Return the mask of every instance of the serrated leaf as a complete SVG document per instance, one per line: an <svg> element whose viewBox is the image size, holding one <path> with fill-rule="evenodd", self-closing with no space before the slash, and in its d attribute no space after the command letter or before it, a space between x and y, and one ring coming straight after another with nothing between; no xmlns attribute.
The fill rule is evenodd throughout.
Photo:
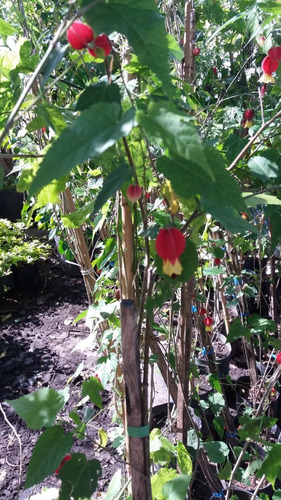
<svg viewBox="0 0 281 500"><path fill-rule="evenodd" d="M65 403L65 397L61 394L51 388L43 388L45 389L40 389L33 393L21 397L15 400L6 400L15 410L20 417L25 421L27 426L31 429L40 429L43 427L49 427L54 424L57 414L63 407Z"/></svg>
<svg viewBox="0 0 281 500"><path fill-rule="evenodd" d="M219 475L218 474L219 479L224 480L229 480L232 470L232 464L228 461L227 461L223 468L220 470Z"/></svg>
<svg viewBox="0 0 281 500"><path fill-rule="evenodd" d="M237 318L230 324L229 333L227 337L227 342L232 342L241 338L245 336L249 341L251 334L250 330L243 326L240 319Z"/></svg>
<svg viewBox="0 0 281 500"><path fill-rule="evenodd" d="M260 194L256 194L250 197L250 193L243 193L244 199L245 202L248 207L255 207L258 205L281 205L281 200L275 196L266 194L264 193Z"/></svg>
<svg viewBox="0 0 281 500"><path fill-rule="evenodd" d="M67 461L61 469L58 476L62 481L59 497L60 500L68 500L71 498L77 500L91 497L97 487L97 483L102 471L100 462L95 459L87 460L84 454L77 453L73 453L71 460Z"/></svg>
<svg viewBox="0 0 281 500"><path fill-rule="evenodd" d="M262 156L255 156L249 159L248 165L251 172L254 176L261 180L265 182L271 182L279 176L279 167L277 164Z"/></svg>
<svg viewBox="0 0 281 500"><path fill-rule="evenodd" d="M102 188L97 197L95 201L94 208L95 213L99 211L109 198L115 194L117 190L121 189L122 185L132 177L132 171L131 167L127 164L121 164L108 175L105 180Z"/></svg>
<svg viewBox="0 0 281 500"><path fill-rule="evenodd" d="M30 194L33 194L54 179L60 178L67 174L71 169L89 159L98 156L111 146L119 139L127 135L131 130L134 125L134 110L131 109L121 116L121 109L119 105L115 103L99 103L93 105L79 116L72 126L64 129L59 138L55 141L47 152L39 167L37 174L30 187Z"/></svg>
<svg viewBox="0 0 281 500"><path fill-rule="evenodd" d="M14 26L7 22L2 19L0 19L0 35L5 38L6 37L13 34L18 32L18 29Z"/></svg>
<svg viewBox="0 0 281 500"><path fill-rule="evenodd" d="M151 477L152 496L154 500L166 500L167 496L163 494L163 487L167 482L172 480L173 479L178 476L178 474L174 469L170 469L162 468L155 474Z"/></svg>
<svg viewBox="0 0 281 500"><path fill-rule="evenodd" d="M101 102L114 103L121 103L121 98L119 86L117 84L111 83L110 85L105 82L98 82L97 84L89 86L85 89L79 97L76 106L76 110L82 111L88 108L92 105Z"/></svg>
<svg viewBox="0 0 281 500"><path fill-rule="evenodd" d="M207 452L208 457L212 462L217 463L223 463L228 455L229 453L229 449L226 443L225 443L221 441L207 441L205 444L205 448Z"/></svg>
<svg viewBox="0 0 281 500"><path fill-rule="evenodd" d="M191 477L192 473L192 469L193 467L191 458L186 448L182 442L178 441L176 446L177 458L178 463L181 474L185 474L186 476Z"/></svg>
<svg viewBox="0 0 281 500"><path fill-rule="evenodd" d="M170 500L168 499L179 500L185 500L186 498L186 494L191 480L191 476L187 475L181 474L165 483L163 487L163 494L165 499Z"/></svg>
<svg viewBox="0 0 281 500"><path fill-rule="evenodd" d="M100 3L96 5L85 13L85 18L92 27L95 32L103 33L120 32L128 38L129 46L133 48L141 64L150 68L160 79L163 83L167 91L171 90L171 85L169 75L170 70L168 63L168 45L164 23L164 21L159 12L154 0L109 0L106 4ZM91 0L80 0L81 6L84 7L91 3Z"/></svg>
<svg viewBox="0 0 281 500"><path fill-rule="evenodd" d="M73 444L73 437L71 433L65 433L63 427L59 426L55 426L45 430L38 439L35 446L28 466L27 475L24 487L26 489L41 482L50 475L57 469L65 455L69 453Z"/></svg>
<svg viewBox="0 0 281 500"><path fill-rule="evenodd" d="M98 408L102 408L102 398L99 392L103 390L103 388L102 384L99 381L97 377L91 377L90 379L83 382L82 385L82 395L83 397L88 396L93 404L95 404Z"/></svg>
<svg viewBox="0 0 281 500"><path fill-rule="evenodd" d="M61 217L64 227L73 228L77 228L81 226L91 214L93 211L95 201L91 201L81 208L76 211ZM44 187L43 190L45 189Z"/></svg>
<svg viewBox="0 0 281 500"><path fill-rule="evenodd" d="M172 107L170 103L157 103L151 102L148 107L146 114L142 111L138 111L136 115L137 121L144 129L150 139L159 145L164 145L169 148L170 154L181 159L192 161L204 172L205 176L214 179L212 170L209 165L203 151L203 144L200 140L197 131L192 122L191 118L185 114ZM167 176L172 182L173 188L175 189L173 179ZM183 194L177 193L181 196Z"/></svg>
<svg viewBox="0 0 281 500"><path fill-rule="evenodd" d="M265 475L267 480L271 483L274 488L276 477L280 475L281 459L281 443L274 443L271 448L268 452L267 456L263 462L261 468L257 474L258 477L262 477L262 475Z"/></svg>

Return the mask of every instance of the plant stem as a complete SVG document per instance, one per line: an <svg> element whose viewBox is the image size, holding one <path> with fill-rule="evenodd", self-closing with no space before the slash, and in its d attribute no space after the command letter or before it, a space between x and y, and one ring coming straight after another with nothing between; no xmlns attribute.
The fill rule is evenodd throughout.
<svg viewBox="0 0 281 500"><path fill-rule="evenodd" d="M246 440L246 441L240 453L232 471L231 474L228 486L227 488L225 500L230 500L232 482L233 482L235 474L242 460L244 453L247 449L250 443L250 440Z"/></svg>

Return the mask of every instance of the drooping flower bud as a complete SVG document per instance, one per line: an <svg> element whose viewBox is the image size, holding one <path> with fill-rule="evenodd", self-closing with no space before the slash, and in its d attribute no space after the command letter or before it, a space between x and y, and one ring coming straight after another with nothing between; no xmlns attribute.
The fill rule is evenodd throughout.
<svg viewBox="0 0 281 500"><path fill-rule="evenodd" d="M85 24L78 20L73 22L73 23L67 31L67 38L70 44L74 49L79 50L86 48L88 44L94 40L94 33L91 27Z"/></svg>
<svg viewBox="0 0 281 500"><path fill-rule="evenodd" d="M266 89L267 87L265 83L263 84L262 85L260 89L260 95L262 99L264 97L266 93Z"/></svg>
<svg viewBox="0 0 281 500"><path fill-rule="evenodd" d="M263 73L263 74L259 80L259 82L264 83L275 83L275 79L272 75L272 73L276 71L278 67L278 61L276 61L272 60L270 56L266 56L263 60L261 65Z"/></svg>
<svg viewBox="0 0 281 500"><path fill-rule="evenodd" d="M142 193L142 190L140 186L136 184L137 185L131 184L133 185L128 186L126 193L127 197L132 204L136 203L140 198Z"/></svg>
<svg viewBox="0 0 281 500"><path fill-rule="evenodd" d="M244 112L243 128L248 128L252 127L252 120L255 114L253 110L249 109Z"/></svg>
<svg viewBox="0 0 281 500"><path fill-rule="evenodd" d="M156 239L156 251L162 260L163 258L163 272L169 276L176 275L181 275L183 269L179 259L180 255L184 252L186 244L185 238L182 232L178 229L174 227L168 228L162 228L159 232Z"/></svg>

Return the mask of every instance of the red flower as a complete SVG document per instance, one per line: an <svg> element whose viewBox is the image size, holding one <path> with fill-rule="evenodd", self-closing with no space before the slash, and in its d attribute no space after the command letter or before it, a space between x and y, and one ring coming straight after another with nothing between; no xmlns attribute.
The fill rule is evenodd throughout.
<svg viewBox="0 0 281 500"><path fill-rule="evenodd" d="M211 68L213 72L214 76L218 75L217 74L217 70L218 71L216 67L215 66Z"/></svg>
<svg viewBox="0 0 281 500"><path fill-rule="evenodd" d="M199 315L204 316L206 314L206 310L203 306L201 309L200 307L199 314Z"/></svg>
<svg viewBox="0 0 281 500"><path fill-rule="evenodd" d="M265 36L260 36L258 41L258 45L261 47L263 47L264 44L266 39Z"/></svg>
<svg viewBox="0 0 281 500"><path fill-rule="evenodd" d="M160 229L156 239L156 252L164 262L163 265L163 272L169 276L176 275L180 275L183 269L180 262L179 257L184 251L186 245L186 241L184 236L180 230L174 227L164 228Z"/></svg>
<svg viewBox="0 0 281 500"><path fill-rule="evenodd" d="M252 120L255 115L254 111L250 109L249 109L244 112L243 128L248 128L252 127Z"/></svg>
<svg viewBox="0 0 281 500"><path fill-rule="evenodd" d="M107 35L103 34L98 36L97 36L94 41L95 48L91 49L89 49L89 53L94 57L98 57L103 58L107 57L110 53L112 49L112 46L110 41Z"/></svg>
<svg viewBox="0 0 281 500"><path fill-rule="evenodd" d="M263 84L262 85L260 89L260 94L261 98L263 98L266 92L266 85L265 83Z"/></svg>
<svg viewBox="0 0 281 500"><path fill-rule="evenodd" d="M195 47L192 52L194 56L199 56L201 51L200 48L196 47Z"/></svg>
<svg viewBox="0 0 281 500"><path fill-rule="evenodd" d="M212 318L207 316L204 320L205 327L206 326L208 327L211 326L213 322Z"/></svg>
<svg viewBox="0 0 281 500"><path fill-rule="evenodd" d="M219 266L221 262L221 259L219 258L215 258L214 260L214 264L217 266Z"/></svg>
<svg viewBox="0 0 281 500"><path fill-rule="evenodd" d="M275 83L275 79L272 75L272 73L276 71L278 67L279 62L272 59L270 58L272 57L266 56L263 60L261 65L263 72L263 74L259 80L262 83Z"/></svg>
<svg viewBox="0 0 281 500"><path fill-rule="evenodd" d="M131 184L127 189L126 194L130 202L133 204L140 199L142 192L142 190L140 186L136 184L137 185Z"/></svg>
<svg viewBox="0 0 281 500"><path fill-rule="evenodd" d="M94 33L91 27L78 20L73 23L67 31L67 38L70 44L74 49L79 50L86 48L88 44L94 40Z"/></svg>
<svg viewBox="0 0 281 500"><path fill-rule="evenodd" d="M95 374L95 376L94 376L98 381L101 385L101 381L98 375L99 374Z"/></svg>
<svg viewBox="0 0 281 500"><path fill-rule="evenodd" d="M276 361L280 366L281 362L281 352L277 354L276 359Z"/></svg>
<svg viewBox="0 0 281 500"><path fill-rule="evenodd" d="M241 216L244 220L248 220L248 215L244 212L242 212Z"/></svg>
<svg viewBox="0 0 281 500"><path fill-rule="evenodd" d="M58 475L58 474L65 463L71 459L71 455L66 455L61 462L58 468L56 469L55 474Z"/></svg>
<svg viewBox="0 0 281 500"><path fill-rule="evenodd" d="M268 55L273 61L278 62L281 60L281 46L276 46L278 47L273 47L268 51Z"/></svg>

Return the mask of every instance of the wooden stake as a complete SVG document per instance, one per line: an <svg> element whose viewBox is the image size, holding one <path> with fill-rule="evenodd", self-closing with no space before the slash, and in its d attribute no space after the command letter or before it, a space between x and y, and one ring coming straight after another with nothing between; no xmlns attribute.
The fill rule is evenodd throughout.
<svg viewBox="0 0 281 500"><path fill-rule="evenodd" d="M131 471L133 500L151 500L150 470L150 466L146 451L149 446L149 429L147 419L147 415L144 415L142 410L143 406L142 401L141 381L139 345L137 322L137 313L134 301L130 300L121 300L121 325L122 347L123 370L125 393L127 430L129 445L129 460Z"/></svg>

